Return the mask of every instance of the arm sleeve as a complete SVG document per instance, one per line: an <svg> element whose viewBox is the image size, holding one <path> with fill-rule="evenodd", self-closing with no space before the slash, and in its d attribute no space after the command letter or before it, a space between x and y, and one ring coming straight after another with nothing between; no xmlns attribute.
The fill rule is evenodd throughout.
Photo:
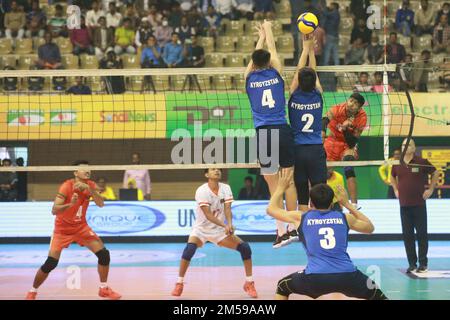
<svg viewBox="0 0 450 320"><path fill-rule="evenodd" d="M230 186L228 185L227 184L225 191L225 199L224 203L230 203L234 201L233 194Z"/></svg>
<svg viewBox="0 0 450 320"><path fill-rule="evenodd" d="M125 171L123 181L123 185L122 187L124 188L128 188L128 184L127 184L129 176L129 175L128 171Z"/></svg>
<svg viewBox="0 0 450 320"><path fill-rule="evenodd" d="M398 165L393 165L391 173L391 176L395 178L398 175L397 172Z"/></svg>
<svg viewBox="0 0 450 320"><path fill-rule="evenodd" d="M202 189L204 188L200 188L196 190L195 199L196 201L198 206L202 207L203 206L210 206L210 200L208 194Z"/></svg>
<svg viewBox="0 0 450 320"><path fill-rule="evenodd" d="M425 172L428 174L432 174L437 170L435 166L430 163L427 159L424 159L424 163L423 164L428 166L429 167L424 167Z"/></svg>
<svg viewBox="0 0 450 320"><path fill-rule="evenodd" d="M145 183L146 189L144 190L145 194L151 194L151 183L149 171L147 170L144 179L145 177Z"/></svg>
<svg viewBox="0 0 450 320"><path fill-rule="evenodd" d="M388 166L386 165L381 165L378 170L380 176L383 181L388 181L388 180L387 171L386 173Z"/></svg>
<svg viewBox="0 0 450 320"><path fill-rule="evenodd" d="M67 183L63 183L60 187L57 194L57 197L64 198L66 201L69 194L69 187Z"/></svg>

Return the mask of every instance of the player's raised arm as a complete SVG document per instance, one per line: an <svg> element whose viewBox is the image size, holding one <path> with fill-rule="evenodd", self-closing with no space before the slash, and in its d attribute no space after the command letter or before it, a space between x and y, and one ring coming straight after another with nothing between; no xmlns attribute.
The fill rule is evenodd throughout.
<svg viewBox="0 0 450 320"><path fill-rule="evenodd" d="M104 206L104 201L103 197L99 194L97 185L94 182L93 185L89 184L88 187L89 191L91 194L92 198L97 206L100 207L100 208Z"/></svg>
<svg viewBox="0 0 450 320"><path fill-rule="evenodd" d="M350 211L350 214L347 214L346 216L350 229L359 232L369 234L373 233L375 228L370 219L361 212L354 206L349 202L348 195L344 188L341 186L337 186L336 196L340 204L342 205Z"/></svg>
<svg viewBox="0 0 450 320"><path fill-rule="evenodd" d="M286 169L282 169L279 174L279 179L276 191L274 193L271 197L269 205L266 211L271 216L276 220L294 224L297 229L300 225L302 213L301 211L287 211L283 209L283 196L285 192L288 188L292 182L293 171Z"/></svg>
<svg viewBox="0 0 450 320"><path fill-rule="evenodd" d="M266 43L269 51L271 55L271 66L274 68L281 74L282 70L283 67L278 55L272 30L272 23L269 21L265 20L262 26L264 30L266 38Z"/></svg>
<svg viewBox="0 0 450 320"><path fill-rule="evenodd" d="M314 47L314 43L315 39L313 40L313 44L310 48L309 53L309 67L316 71L317 65L316 56L315 57ZM321 94L323 91L319 77L316 72L316 88Z"/></svg>
<svg viewBox="0 0 450 320"><path fill-rule="evenodd" d="M303 38L303 48L302 53L299 60L290 89L290 94L291 94L298 88L299 84L298 76L299 72L299 70L306 66L310 50L313 45L313 41L309 35L304 35Z"/></svg>
<svg viewBox="0 0 450 320"><path fill-rule="evenodd" d="M265 37L266 37L264 30L262 27L262 25L257 25L256 29L257 29L259 37L258 41L256 45L255 50L258 50L263 49L265 41ZM244 75L244 79L246 79L253 68L253 61L254 60L250 59L249 63L245 71Z"/></svg>
<svg viewBox="0 0 450 320"><path fill-rule="evenodd" d="M78 194L74 193L69 203L65 204L67 198L69 193L68 186L65 184L63 184L58 191L57 195L56 195L52 209L52 215L56 215L62 212L76 204L78 200Z"/></svg>

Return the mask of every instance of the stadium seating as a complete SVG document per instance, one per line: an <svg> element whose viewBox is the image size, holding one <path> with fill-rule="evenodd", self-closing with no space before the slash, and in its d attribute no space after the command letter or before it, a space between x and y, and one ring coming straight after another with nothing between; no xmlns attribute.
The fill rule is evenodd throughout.
<svg viewBox="0 0 450 320"><path fill-rule="evenodd" d="M235 50L234 46L234 42L231 36L219 36L217 40L217 51L219 51L225 53L233 52Z"/></svg>
<svg viewBox="0 0 450 320"><path fill-rule="evenodd" d="M5 38L1 38L0 41L0 55L6 55L12 53L13 50L12 45L12 40L10 39Z"/></svg>
<svg viewBox="0 0 450 320"><path fill-rule="evenodd" d="M206 67L223 67L224 57L221 53L211 53L205 55L205 61Z"/></svg>
<svg viewBox="0 0 450 320"><path fill-rule="evenodd" d="M67 69L78 69L79 67L79 60L78 56L74 55L63 55L62 58L62 63L64 68Z"/></svg>
<svg viewBox="0 0 450 320"><path fill-rule="evenodd" d="M19 40L18 41L17 39L15 48L14 53L19 54L28 54L33 53L33 44L32 39L28 38L24 38Z"/></svg>
<svg viewBox="0 0 450 320"><path fill-rule="evenodd" d="M243 67L244 65L244 58L242 55L230 54L228 56L227 54L225 66L228 67Z"/></svg>
<svg viewBox="0 0 450 320"><path fill-rule="evenodd" d="M82 69L97 69L98 67L98 61L96 57L97 56L86 55L88 54L83 54L81 55L80 56L80 64Z"/></svg>
<svg viewBox="0 0 450 320"><path fill-rule="evenodd" d="M55 38L55 42L58 46L60 50L61 54L67 54L72 53L73 49L72 43L71 43L70 39L62 37Z"/></svg>

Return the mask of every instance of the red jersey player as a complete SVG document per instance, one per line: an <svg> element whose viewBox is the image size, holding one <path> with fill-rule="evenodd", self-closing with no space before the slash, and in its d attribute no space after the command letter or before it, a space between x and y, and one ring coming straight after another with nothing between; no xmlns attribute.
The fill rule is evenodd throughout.
<svg viewBox="0 0 450 320"><path fill-rule="evenodd" d="M94 253L98 258L98 271L101 282L99 292L100 297L108 298L114 300L120 299L121 295L115 292L106 285L109 270L110 256L109 252L105 247L101 240L89 226L86 221L86 213L91 196L97 206L103 207L104 203L102 198L98 192L95 182L90 180L90 171L87 169L83 169L82 165L88 165L87 161L78 161L73 165L79 165L81 168L74 172L75 178L65 181L60 187L53 204L52 214L56 216L54 232L50 244L50 248L48 258L38 271L35 277L32 289L27 293L26 300L34 300L37 294L37 290L40 286L47 278L50 272L57 266L62 250L67 247L73 242L77 242L80 246L85 246Z"/></svg>
<svg viewBox="0 0 450 320"><path fill-rule="evenodd" d="M323 119L322 128L324 139L324 145L327 155L327 161L353 161L358 158L357 151L357 142L367 123L367 117L366 113L362 108L365 103L364 97L358 93L353 93L350 97L348 101L334 106L329 110ZM357 203L357 195L356 176L353 167L349 166L344 169L351 201L355 204ZM326 127L330 128L330 135L326 138Z"/></svg>

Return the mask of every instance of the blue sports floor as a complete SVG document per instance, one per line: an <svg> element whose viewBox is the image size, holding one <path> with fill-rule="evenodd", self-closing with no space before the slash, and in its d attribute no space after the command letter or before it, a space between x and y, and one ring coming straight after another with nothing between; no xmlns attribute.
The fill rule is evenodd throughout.
<svg viewBox="0 0 450 320"><path fill-rule="evenodd" d="M410 277L404 273L407 263L402 242L349 242L349 254L359 269L370 276L380 284L381 288L390 299L411 299L418 300L441 299L450 299L450 242L431 241L429 251L429 272L426 278ZM176 280L179 261L184 246L181 242L174 244L107 244L111 257L110 285L120 289L125 299L170 299L170 292ZM216 298L245 299L241 289L243 280L242 262L237 252L207 244L198 250L186 277L186 286L183 298L190 299ZM95 297L94 289L96 285L96 257L86 249L74 244L62 254L58 268L51 274L48 280L41 288L40 296L44 299L90 299ZM0 299L21 299L30 287L36 270L45 260L47 256L48 245L39 244L33 245L27 244L15 245L0 245ZM253 253L254 277L260 298L271 299L276 287L276 281L290 273L303 269L306 263L306 255L300 243L293 243L283 248L273 249L270 243L250 243ZM67 289L68 278L79 267L84 278L81 282L90 290L77 287ZM232 287L219 291L214 284L228 286L228 282L234 282Z"/></svg>

